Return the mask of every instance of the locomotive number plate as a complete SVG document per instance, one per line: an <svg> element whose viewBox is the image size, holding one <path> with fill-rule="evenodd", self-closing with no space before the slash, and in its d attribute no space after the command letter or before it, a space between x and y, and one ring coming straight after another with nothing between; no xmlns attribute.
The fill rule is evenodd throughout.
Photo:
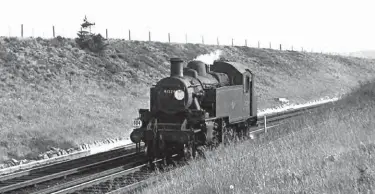
<svg viewBox="0 0 375 194"><path fill-rule="evenodd" d="M133 127L138 128L140 128L142 125L142 120L138 119L134 119L133 122Z"/></svg>
<svg viewBox="0 0 375 194"><path fill-rule="evenodd" d="M174 90L166 90L168 89L164 90L164 93L168 94L172 94L176 91Z"/></svg>

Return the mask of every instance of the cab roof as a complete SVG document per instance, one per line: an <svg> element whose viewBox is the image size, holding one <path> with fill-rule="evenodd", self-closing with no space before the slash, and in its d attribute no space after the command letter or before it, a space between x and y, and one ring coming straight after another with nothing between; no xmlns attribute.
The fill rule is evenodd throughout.
<svg viewBox="0 0 375 194"><path fill-rule="evenodd" d="M252 74L253 74L247 66L241 63L228 61L215 61L211 67L210 69L213 71L218 72L228 73L231 72L237 74L237 73L242 74L246 73L244 72L249 72Z"/></svg>

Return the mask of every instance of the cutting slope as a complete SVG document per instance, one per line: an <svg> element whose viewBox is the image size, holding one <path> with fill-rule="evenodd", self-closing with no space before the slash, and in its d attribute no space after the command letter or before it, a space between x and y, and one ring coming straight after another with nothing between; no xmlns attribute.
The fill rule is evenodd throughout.
<svg viewBox="0 0 375 194"><path fill-rule="evenodd" d="M0 161L9 158L32 158L52 147L69 148L81 143L87 143L106 138L123 137L128 135L132 118L137 117L137 108L148 108L149 87L159 79L169 74L169 57L180 57L186 60L190 60L202 54L206 54L216 50L221 50L224 58L248 64L250 68L256 75L256 88L260 109L266 108L278 105L274 98L285 97L294 102L304 102L317 99L325 96L335 96L347 92L361 81L368 80L375 77L375 61L367 59L352 58L312 53L304 53L292 51L281 51L243 47L212 46L193 44L170 44L155 42L148 42L111 40L109 50L101 56L79 49L73 41L68 39L28 39L0 38L0 125L1 129L0 142Z"/></svg>

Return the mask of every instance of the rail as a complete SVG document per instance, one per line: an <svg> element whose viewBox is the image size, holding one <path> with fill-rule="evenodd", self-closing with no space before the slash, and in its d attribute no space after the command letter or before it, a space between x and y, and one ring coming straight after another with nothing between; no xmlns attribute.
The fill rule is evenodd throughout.
<svg viewBox="0 0 375 194"><path fill-rule="evenodd" d="M264 117L266 117L268 122L275 122L289 118L304 114L305 113L308 111L311 111L315 109L319 108L323 106L332 105L332 102L328 102L326 103L304 107L296 109L289 110L275 113L267 114L262 116L258 116L258 124L264 124Z"/></svg>
<svg viewBox="0 0 375 194"><path fill-rule="evenodd" d="M133 145L124 146L114 150L84 157L65 162L54 164L23 171L18 172L1 177L0 178L0 193L17 190L25 187L34 185L55 179L72 175L86 171L104 164L118 160L124 160L128 157L135 153L136 145L132 144ZM95 161L94 163L91 161Z"/></svg>
<svg viewBox="0 0 375 194"><path fill-rule="evenodd" d="M127 163L123 166L112 168L108 170L88 176L79 179L74 181L48 188L47 189L35 192L35 194L45 194L50 193L59 194L72 193L76 191L79 191L83 189L106 181L111 180L119 176L123 176L127 174L133 173L146 165L147 159L145 158L143 153L133 154L132 158L128 158Z"/></svg>
<svg viewBox="0 0 375 194"><path fill-rule="evenodd" d="M36 192L35 194L45 194L49 193L54 194L66 194L71 193L78 192L84 189L92 188L96 185L98 185L103 182L112 181L116 178L122 177L126 176L130 174L137 173L141 174L141 180L130 184L124 187L120 188L122 192L123 191L129 191L137 188L143 183L149 182L149 179L153 180L152 179L150 171L142 171L143 168L146 168L148 163L146 158L144 157L137 162L129 164L126 164L125 166L112 169L87 177L78 181L69 183L64 185L59 185L55 187L46 189L46 190ZM164 162L160 159L153 162L154 164ZM135 163L139 163L139 166L134 166ZM174 155L171 157L175 157L178 155ZM115 190L110 192L117 191Z"/></svg>

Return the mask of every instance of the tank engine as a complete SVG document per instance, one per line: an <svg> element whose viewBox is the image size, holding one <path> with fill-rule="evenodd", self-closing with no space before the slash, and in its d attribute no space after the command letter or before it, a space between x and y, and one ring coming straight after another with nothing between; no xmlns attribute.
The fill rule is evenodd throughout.
<svg viewBox="0 0 375 194"><path fill-rule="evenodd" d="M240 63L224 61L215 61L212 65L208 65L200 61L190 61L185 68L183 61L179 58L171 58L170 76L162 79L154 86L150 90L150 109L139 109L140 117L133 121L136 127L130 135L131 140L135 143L145 142L147 156L152 160L158 158L162 158L169 157L173 154L178 154L183 157L195 157L197 149L201 146L214 145L224 142L235 134L239 134L248 133L250 126L256 125L257 119L256 111L257 111L254 87L254 76L250 70Z"/></svg>

